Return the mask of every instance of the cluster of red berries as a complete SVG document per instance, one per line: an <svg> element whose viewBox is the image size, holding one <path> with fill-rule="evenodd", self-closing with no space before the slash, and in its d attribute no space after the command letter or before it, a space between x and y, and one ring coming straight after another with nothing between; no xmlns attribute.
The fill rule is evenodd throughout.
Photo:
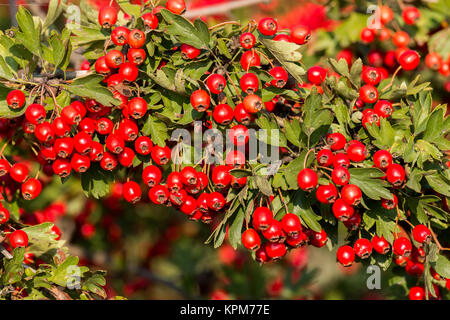
<svg viewBox="0 0 450 320"><path fill-rule="evenodd" d="M363 28L360 35L362 41L367 44L374 42L377 38L381 42L391 40L396 49L394 50L389 50L383 54L382 52L375 50L370 51L368 57L369 63L373 66L381 68L382 72L388 72L382 66L383 63L389 69L395 68L398 62L404 70L413 70L418 66L420 59L418 53L407 48L412 42L408 33L402 30L392 31L387 25L394 19L394 15L391 9L387 6L381 6L378 11L381 28L378 29L369 27ZM436 52L434 52L430 49L425 58L425 63L428 68L437 71L445 77L450 76L450 56L446 57L442 57ZM403 9L402 16L403 20L406 25L415 25L421 14L419 10L413 6L408 6Z"/></svg>
<svg viewBox="0 0 450 320"><path fill-rule="evenodd" d="M0 178L5 184L9 189L14 190L20 188L22 196L25 200L31 200L35 198L40 194L42 189L42 185L39 179L35 178L29 176L29 168L25 162L19 162L12 164L2 155L0 157Z"/></svg>
<svg viewBox="0 0 450 320"><path fill-rule="evenodd" d="M242 234L241 239L243 246L249 250L255 251L255 257L258 262L263 263L280 259L285 256L288 250L301 247L309 243L316 247L323 247L328 240L326 232L323 230L317 232L311 229L302 227L300 219L296 214L290 213L286 213L279 222L275 219L271 210L266 207L257 207L252 214L252 228L247 228Z"/></svg>

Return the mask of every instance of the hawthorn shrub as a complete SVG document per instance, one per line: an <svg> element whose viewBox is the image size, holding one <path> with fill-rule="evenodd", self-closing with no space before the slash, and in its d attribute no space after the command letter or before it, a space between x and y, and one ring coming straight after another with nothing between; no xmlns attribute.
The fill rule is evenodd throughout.
<svg viewBox="0 0 450 320"><path fill-rule="evenodd" d="M79 27L58 27L58 20L67 7L66 3L51 0L46 19L34 18L26 8L18 7L17 25L0 35L0 107L2 142L0 165L2 200L0 228L2 299L98 299L106 297L104 272L78 265L78 257L69 255L59 229L53 222L66 211L52 204L52 217L30 218L22 210L54 179L60 179L63 185L77 181L88 197L99 199L108 196L112 183L121 182L121 197L131 203L149 203L174 207L189 219L206 223L215 221L215 229L206 241L218 249L226 239L234 249L244 246L254 260L262 264L281 259L290 251L307 245L332 249L337 246L337 262L347 267L358 261L365 265L375 264L386 270L394 263L405 269L390 282L402 286L410 299L440 298L442 290L449 290L450 264L448 259L450 176L448 153L450 121L446 114L446 105L433 103L430 82L422 82L415 73L423 57L415 50L407 48L409 34L398 30L391 39L397 47L390 69L382 68L373 56L354 59L352 51L340 52L340 59L327 58L326 64L307 65L302 62L305 49L314 38L308 28L299 26L291 30L280 30L276 19L270 17L244 24L234 21L209 26L199 18L192 22L181 16L186 7L183 0L168 0L166 6L138 5L119 0L120 10L106 5L97 12L81 2L82 13ZM384 6L381 11L382 29L364 28L358 35L365 44L390 38L391 10ZM426 55L426 66L440 71L448 62L448 48ZM80 73L68 70L74 49L80 49L86 59ZM403 25L414 26L421 12L409 7L403 11ZM345 243L338 242L338 227L342 223L346 228ZM252 152L255 145L272 150L269 154ZM190 139L200 132L200 142L195 147ZM203 131L215 133L215 138L202 136ZM82 232L88 235L94 229L87 227ZM413 277L414 287L406 278L406 274ZM225 146L217 142L221 139L230 141Z"/></svg>

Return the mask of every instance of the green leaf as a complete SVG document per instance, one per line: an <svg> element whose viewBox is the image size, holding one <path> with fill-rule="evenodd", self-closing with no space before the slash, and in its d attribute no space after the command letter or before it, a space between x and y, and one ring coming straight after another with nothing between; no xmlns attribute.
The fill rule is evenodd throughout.
<svg viewBox="0 0 450 320"><path fill-rule="evenodd" d="M20 6L16 15L16 19L21 31L16 33L16 39L24 45L31 53L41 56L42 52L41 50L40 33L41 26L34 23L33 17L29 11L23 6Z"/></svg>
<svg viewBox="0 0 450 320"><path fill-rule="evenodd" d="M10 285L17 282L21 280L23 273L23 264L24 258L25 248L19 247L14 250L12 259L3 258L3 264L4 268L3 273L1 277L1 281L4 286Z"/></svg>
<svg viewBox="0 0 450 320"><path fill-rule="evenodd" d="M89 170L81 175L81 184L86 196L91 196L97 199L104 197L110 192L110 184L114 179L114 175L110 172L106 172L97 168L91 167Z"/></svg>
<svg viewBox="0 0 450 320"><path fill-rule="evenodd" d="M302 144L300 140L301 130L300 122L298 121L291 121L287 119L284 119L284 128L286 137L289 141L289 142L298 147L302 146Z"/></svg>
<svg viewBox="0 0 450 320"><path fill-rule="evenodd" d="M139 5L131 4L129 0L118 0L117 2L121 9L126 13L131 16L137 17L136 18L141 16L141 6Z"/></svg>
<svg viewBox="0 0 450 320"><path fill-rule="evenodd" d="M281 41L275 41L260 37L259 39L264 45L281 64L291 76L299 82L302 83L303 81L302 77L306 72L302 66L298 64L302 58L301 50L301 46L294 43Z"/></svg>
<svg viewBox="0 0 450 320"><path fill-rule="evenodd" d="M197 22L195 27L191 22L180 15L176 15L168 10L164 9L160 11L162 16L167 23L166 33L176 36L179 42L188 44L198 49L209 49L209 38L205 34L204 25Z"/></svg>
<svg viewBox="0 0 450 320"><path fill-rule="evenodd" d="M436 173L425 175L425 177L427 181L432 188L439 193L444 195L448 197L450 197L450 181L441 174L437 172Z"/></svg>
<svg viewBox="0 0 450 320"><path fill-rule="evenodd" d="M52 233L51 229L54 223L47 222L28 227L21 229L26 232L28 236L30 244L27 249L28 251L33 253L36 256L40 256L46 254L50 256L54 255L58 249L62 247L63 243L64 242L55 240L56 235Z"/></svg>
<svg viewBox="0 0 450 320"><path fill-rule="evenodd" d="M241 242L241 236L244 219L245 214L242 206L240 206L239 209L236 214L233 222L230 226L228 232L228 238L231 246L236 250L238 246Z"/></svg>
<svg viewBox="0 0 450 320"><path fill-rule="evenodd" d="M431 265L436 272L440 275L445 278L450 278L450 261L446 256L439 254L437 255L437 259L435 262L431 262Z"/></svg>
<svg viewBox="0 0 450 320"><path fill-rule="evenodd" d="M61 14L63 11L63 9L66 4L66 0L50 0L49 4L48 5L47 15L44 21L42 29L44 31L52 25Z"/></svg>
<svg viewBox="0 0 450 320"><path fill-rule="evenodd" d="M301 190L297 190L294 195L293 200L293 213L297 214L303 221L308 227L317 232L320 232L322 229L320 223L317 221L321 218L314 213L308 200L305 193Z"/></svg>
<svg viewBox="0 0 450 320"><path fill-rule="evenodd" d="M75 266L76 268L79 260L79 258L75 256L69 256L56 268L52 270L51 275L48 279L48 281L54 282L56 284L60 286L65 287L69 284L73 282L70 280L74 277L74 272L70 269L74 269Z"/></svg>
<svg viewBox="0 0 450 320"><path fill-rule="evenodd" d="M372 199L376 200L380 200L381 198L388 199L392 199L392 195L388 189L388 183L385 181L378 178L384 176L384 173L380 170L376 168L352 168L348 170L350 174L350 179L349 183L357 185L365 195Z"/></svg>
<svg viewBox="0 0 450 320"><path fill-rule="evenodd" d="M105 106L120 105L122 102L114 98L112 92L108 89L99 83L104 79L101 75L92 74L87 76L78 78L73 81L67 88L71 93L85 98L90 98L95 100Z"/></svg>
<svg viewBox="0 0 450 320"><path fill-rule="evenodd" d="M164 143L171 137L168 134L168 130L166 125L164 122L157 118L151 115L149 115L142 129L142 133L146 136L151 136L151 139L153 143L163 147L167 144Z"/></svg>

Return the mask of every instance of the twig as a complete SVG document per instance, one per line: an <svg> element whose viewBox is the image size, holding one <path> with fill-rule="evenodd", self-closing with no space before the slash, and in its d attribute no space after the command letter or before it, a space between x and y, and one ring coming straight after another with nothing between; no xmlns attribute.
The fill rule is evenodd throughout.
<svg viewBox="0 0 450 320"><path fill-rule="evenodd" d="M438 247L438 251L450 251L450 248L446 248L442 247L442 246L438 240L436 235L432 229L430 224L429 222L428 227L429 229L435 242Z"/></svg>
<svg viewBox="0 0 450 320"><path fill-rule="evenodd" d="M395 71L393 75L392 76L390 83L381 90L381 92L385 92L387 89L391 87L395 78L397 74L402 68L400 65Z"/></svg>

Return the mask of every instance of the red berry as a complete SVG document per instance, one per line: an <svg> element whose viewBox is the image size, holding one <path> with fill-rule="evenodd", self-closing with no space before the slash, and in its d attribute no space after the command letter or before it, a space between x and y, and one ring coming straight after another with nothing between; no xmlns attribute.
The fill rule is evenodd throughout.
<svg viewBox="0 0 450 320"><path fill-rule="evenodd" d="M360 39L361 37L362 42L366 43L370 43L374 41L375 39L375 33L371 28L367 27L366 27L364 28L363 28L360 34Z"/></svg>
<svg viewBox="0 0 450 320"><path fill-rule="evenodd" d="M92 137L88 134L84 132L79 132L74 136L73 141L74 147L77 152L81 154L86 154L90 152L92 143Z"/></svg>
<svg viewBox="0 0 450 320"><path fill-rule="evenodd" d="M81 155L77 153L75 153L72 157L70 162L71 166L74 171L82 173L87 171L89 169L90 165L90 160L89 156L83 155Z"/></svg>
<svg viewBox="0 0 450 320"><path fill-rule="evenodd" d="M307 77L309 82L316 85L321 85L321 84L325 79L327 73L326 69L323 68L319 66L314 66L310 68L309 68L307 72Z"/></svg>
<svg viewBox="0 0 450 320"><path fill-rule="evenodd" d="M237 121L246 125L249 124L252 118L251 114L246 111L243 103L242 103L235 105L234 113L234 117Z"/></svg>
<svg viewBox="0 0 450 320"><path fill-rule="evenodd" d="M128 50L127 57L128 61L136 65L140 65L141 64L145 61L146 55L145 50L144 50L140 48L136 49L135 48L131 48Z"/></svg>
<svg viewBox="0 0 450 320"><path fill-rule="evenodd" d="M380 82L381 78L381 75L377 68L371 67L365 67L367 68L363 69L362 76L362 80L367 84L372 85L376 85Z"/></svg>
<svg viewBox="0 0 450 320"><path fill-rule="evenodd" d="M1 206L0 209L0 225L4 224L9 220L10 216L10 215L9 211L5 208Z"/></svg>
<svg viewBox="0 0 450 320"><path fill-rule="evenodd" d="M298 174L297 179L298 184L301 189L305 191L310 191L316 187L318 182L318 177L316 173L316 172L311 169L307 168L301 170Z"/></svg>
<svg viewBox="0 0 450 320"><path fill-rule="evenodd" d="M55 236L54 239L55 240L60 240L62 235L61 230L55 225L53 225L51 229L51 234Z"/></svg>
<svg viewBox="0 0 450 320"><path fill-rule="evenodd" d="M12 165L9 172L11 178L15 181L19 183L23 183L28 177L29 171L27 166L23 163L16 163Z"/></svg>
<svg viewBox="0 0 450 320"><path fill-rule="evenodd" d="M10 234L9 239L11 246L11 247L15 248L20 247L27 247L29 239L27 234L25 231L21 230L16 230Z"/></svg>
<svg viewBox="0 0 450 320"><path fill-rule="evenodd" d="M157 16L154 13L148 12L144 14L141 17L144 22L146 29L146 31L153 30L157 28L159 23Z"/></svg>
<svg viewBox="0 0 450 320"><path fill-rule="evenodd" d="M352 265L355 259L355 253L352 247L348 245L344 245L344 246L339 247L337 251L337 259L343 266L347 267Z"/></svg>
<svg viewBox="0 0 450 320"><path fill-rule="evenodd" d="M169 194L169 199L172 204L176 206L181 206L185 201L187 197L187 192L183 189L181 189L177 191L171 191ZM202 220L203 222L203 217ZM210 220L209 218L208 220Z"/></svg>
<svg viewBox="0 0 450 320"><path fill-rule="evenodd" d="M390 245L388 241L382 236L380 237L376 235L372 238L371 242L373 249L380 254L386 254L390 249Z"/></svg>
<svg viewBox="0 0 450 320"><path fill-rule="evenodd" d="M427 226L420 224L414 227L412 231L412 235L415 241L416 241L422 244L425 243L429 243L431 240L431 232Z"/></svg>
<svg viewBox="0 0 450 320"><path fill-rule="evenodd" d="M124 140L128 142L134 141L137 137L139 130L137 125L135 121L128 119L124 119L119 123L118 132L122 138Z"/></svg>
<svg viewBox="0 0 450 320"><path fill-rule="evenodd" d="M425 291L423 287L415 286L416 287L412 287L409 291L409 299L412 300L424 300L425 298Z"/></svg>
<svg viewBox="0 0 450 320"><path fill-rule="evenodd" d="M103 28L108 29L115 25L117 21L117 17L118 15L117 11L114 7L108 6L104 7L102 7L99 11L98 16L98 20L100 24Z"/></svg>
<svg viewBox="0 0 450 320"><path fill-rule="evenodd" d="M230 167L226 165L219 165L214 168L211 175L211 180L216 187L220 189L227 188L230 184L231 180Z"/></svg>
<svg viewBox="0 0 450 320"><path fill-rule="evenodd" d="M211 210L218 211L222 209L224 207L225 203L225 199L223 195L221 193L217 192L213 192L208 195L208 206Z"/></svg>
<svg viewBox="0 0 450 320"><path fill-rule="evenodd" d="M257 208L256 208L252 216L252 222L253 228L257 229L255 230L263 231L268 229L273 219L273 214L268 207L259 207Z"/></svg>
<svg viewBox="0 0 450 320"><path fill-rule="evenodd" d="M142 179L145 185L152 187L159 184L161 180L162 175L161 171L158 167L153 165L148 165L150 166L145 167L142 172Z"/></svg>
<svg viewBox="0 0 450 320"><path fill-rule="evenodd" d="M389 101L385 100L379 100L374 106L374 110L376 114L380 117L387 118L392 114L393 110L392 104Z"/></svg>
<svg viewBox="0 0 450 320"><path fill-rule="evenodd" d="M151 153L153 146L153 144L150 138L145 136L141 136L136 139L134 144L135 148L135 151L139 154L143 155L147 155Z"/></svg>
<svg viewBox="0 0 450 320"><path fill-rule="evenodd" d="M71 126L79 124L82 119L82 117L78 110L74 107L74 106L71 105L64 107L61 112L61 117L64 122L69 126Z"/></svg>
<svg viewBox="0 0 450 320"><path fill-rule="evenodd" d="M399 63L403 69L409 71L409 70L413 70L419 65L420 59L420 58L417 52L413 50L407 50L401 54L398 60Z"/></svg>
<svg viewBox="0 0 450 320"><path fill-rule="evenodd" d="M121 26L117 26L111 33L111 39L115 45L122 46L126 44L127 44L128 39L129 35L130 32L128 28Z"/></svg>
<svg viewBox="0 0 450 320"><path fill-rule="evenodd" d="M260 33L267 36L271 36L275 34L277 31L278 25L277 27L277 22L272 18L264 18L262 19L261 19L258 25L258 29Z"/></svg>
<svg viewBox="0 0 450 320"><path fill-rule="evenodd" d="M214 109L212 114L213 118L217 123L222 125L226 125L230 124L233 119L234 113L233 109L227 104L218 104Z"/></svg>
<svg viewBox="0 0 450 320"><path fill-rule="evenodd" d="M359 95L359 96L364 103L375 103L378 99L378 92L376 88L372 85L366 84L360 88Z"/></svg>
<svg viewBox="0 0 450 320"><path fill-rule="evenodd" d="M186 44L182 44L180 48L181 50L181 54L184 60L191 60L196 58L197 57L198 57L201 52L202 51L190 45Z"/></svg>
<svg viewBox="0 0 450 320"><path fill-rule="evenodd" d="M355 206L359 204L361 200L362 196L362 193L359 187L353 184L346 184L341 190L341 198L349 205Z"/></svg>
<svg viewBox="0 0 450 320"><path fill-rule="evenodd" d="M23 92L19 90L13 90L9 92L6 98L6 99L8 106L12 109L19 109L23 107L25 103L26 98Z"/></svg>
<svg viewBox="0 0 450 320"><path fill-rule="evenodd" d="M247 113L252 114L259 112L262 108L263 106L262 99L258 96L254 94L250 94L245 97L243 103L244 108Z"/></svg>
<svg viewBox="0 0 450 320"><path fill-rule="evenodd" d="M180 171L182 183L186 186L190 186L189 185L193 186L197 185L198 181L198 176L197 172L193 167L189 166L185 167Z"/></svg>
<svg viewBox="0 0 450 320"><path fill-rule="evenodd" d="M62 178L65 178L69 176L72 170L71 164L69 160L67 159L57 159L53 162L52 167L54 173Z"/></svg>
<svg viewBox="0 0 450 320"><path fill-rule="evenodd" d="M140 48L145 44L146 38L144 32L138 29L134 29L130 31L127 41L131 48Z"/></svg>
<svg viewBox="0 0 450 320"><path fill-rule="evenodd" d="M334 156L331 150L327 149L323 149L319 151L317 155L317 161L319 165L323 166L328 167L333 163L334 157Z"/></svg>
<svg viewBox="0 0 450 320"><path fill-rule="evenodd" d="M209 108L210 104L210 97L208 93L205 91L200 89L195 91L191 94L190 100L191 104L195 110L200 111L198 112L203 112Z"/></svg>
<svg viewBox="0 0 450 320"><path fill-rule="evenodd" d="M185 200L183 204L181 205L180 210L182 212L186 215L191 216L196 212L197 208L197 204L196 199L191 196L188 195Z"/></svg>
<svg viewBox="0 0 450 320"><path fill-rule="evenodd" d="M412 245L410 240L404 237L400 237L395 240L394 239L393 247L393 251L395 255L408 257L410 254L412 249Z"/></svg>
<svg viewBox="0 0 450 320"><path fill-rule="evenodd" d="M123 151L117 156L117 159L122 166L125 167L129 167L132 165L135 158L135 153L132 148L125 147Z"/></svg>
<svg viewBox="0 0 450 320"><path fill-rule="evenodd" d="M283 216L283 217L281 221L283 231L289 236L292 237L298 236L297 235L302 231L301 222L298 216L292 213L288 213Z"/></svg>
<svg viewBox="0 0 450 320"><path fill-rule="evenodd" d="M244 247L248 249L249 250L255 251L260 248L261 243L261 239L257 232L253 229L252 230L251 228L244 231L241 237L241 241Z"/></svg>
<svg viewBox="0 0 450 320"><path fill-rule="evenodd" d="M336 132L338 133L332 133L327 135L326 140L328 145L330 145L332 151L333 150L334 151L343 149L345 146L347 142L345 137L343 134Z"/></svg>
<svg viewBox="0 0 450 320"><path fill-rule="evenodd" d="M410 39L409 34L404 31L396 31L392 37L392 41L396 47L402 48L406 47Z"/></svg>
<svg viewBox="0 0 450 320"><path fill-rule="evenodd" d="M236 146L242 146L247 144L249 140L249 132L247 127L243 125L236 125L229 129L228 132L228 136L231 142ZM244 160L244 161L241 161L237 164L241 165L245 162L245 157L241 152L239 152L239 156L241 156L242 154L243 158L239 157L239 160ZM230 152L229 152L227 155L227 158L229 154L231 156L235 154Z"/></svg>
<svg viewBox="0 0 450 320"><path fill-rule="evenodd" d="M50 123L46 122L44 122L36 126L34 133L37 139L42 142L49 142L53 140L55 135L54 132L53 128Z"/></svg>
<svg viewBox="0 0 450 320"><path fill-rule="evenodd" d="M258 78L255 74L251 73L246 73L241 77L240 82L240 86L242 90L248 94L253 94L258 90L259 86L259 82Z"/></svg>
<svg viewBox="0 0 450 320"><path fill-rule="evenodd" d="M269 73L273 78L271 81L271 85L279 88L283 88L286 84L288 79L288 75L287 71L283 68L278 66L273 68L269 71Z"/></svg>
<svg viewBox="0 0 450 320"><path fill-rule="evenodd" d="M361 222L361 216L359 213L355 211L354 213L348 220L344 221L344 224L348 230L355 230L359 229Z"/></svg>
<svg viewBox="0 0 450 320"><path fill-rule="evenodd" d="M334 155L333 162L333 167L335 168L340 166L345 168L349 168L350 164L350 160L348 156L346 154L342 153L336 153L338 154Z"/></svg>
<svg viewBox="0 0 450 320"><path fill-rule="evenodd" d="M242 68L247 71L251 68L250 67L256 66L260 66L261 63L259 55L253 50L248 50L242 54L240 61L241 65Z"/></svg>
<svg viewBox="0 0 450 320"><path fill-rule="evenodd" d="M139 184L133 181L127 181L123 186L123 194L124 198L127 202L134 203L138 202L141 198L142 194L141 188L140 188Z"/></svg>
<svg viewBox="0 0 450 320"><path fill-rule="evenodd" d="M332 181L336 184L342 186L348 183L349 179L350 179L350 175L349 171L345 168L341 166L334 168L332 172Z"/></svg>
<svg viewBox="0 0 450 320"><path fill-rule="evenodd" d="M31 104L26 108L25 115L26 118L31 124L36 125L40 124L40 123L44 122L44 121L46 117L46 111L44 107L42 105L38 104Z"/></svg>
<svg viewBox="0 0 450 320"><path fill-rule="evenodd" d="M320 248L326 245L328 238L326 233L323 229L319 232L314 231L310 229L305 231L306 232L307 232L310 243L312 246Z"/></svg>
<svg viewBox="0 0 450 320"><path fill-rule="evenodd" d="M337 219L341 221L345 221L349 219L354 213L354 208L350 205L346 203L343 199L339 198L333 203L332 207L332 211L334 215Z"/></svg>
<svg viewBox="0 0 450 320"><path fill-rule="evenodd" d="M21 189L22 195L25 200L31 200L36 198L40 193L42 189L42 187L41 183L38 179L32 178L30 178L22 184Z"/></svg>
<svg viewBox="0 0 450 320"><path fill-rule="evenodd" d="M286 254L287 250L285 244L281 243L276 243L270 242L265 244L265 250L267 254L270 258L274 260L278 260L280 259Z"/></svg>
<svg viewBox="0 0 450 320"><path fill-rule="evenodd" d="M249 49L253 48L253 47L255 44L256 40L255 36L251 33L250 32L246 32L242 34L241 35L239 39L240 43L243 48L248 50Z"/></svg>
<svg viewBox="0 0 450 320"><path fill-rule="evenodd" d="M322 203L327 204L333 203L336 199L338 195L338 192L336 187L331 183L327 184L329 185L319 185L319 186L316 191L316 197L318 201Z"/></svg>
<svg viewBox="0 0 450 320"><path fill-rule="evenodd" d="M372 251L372 245L370 240L363 238L359 238L354 244L354 250L357 256L361 258L361 259L365 259L369 257L371 255Z"/></svg>
<svg viewBox="0 0 450 320"><path fill-rule="evenodd" d="M439 70L441 67L443 63L441 56L437 53L433 52L431 52L427 54L425 58L425 62L428 67L433 70Z"/></svg>
<svg viewBox="0 0 450 320"><path fill-rule="evenodd" d="M109 118L101 118L97 120L96 125L96 130L99 134L103 135L107 135L111 133L113 129L114 124L113 123Z"/></svg>
<svg viewBox="0 0 450 320"><path fill-rule="evenodd" d="M186 9L185 1L183 0L168 0L166 3L166 8L173 13L179 15L181 15Z"/></svg>
<svg viewBox="0 0 450 320"><path fill-rule="evenodd" d="M118 163L117 159L115 155L109 152L104 152L103 155L102 159L100 161L100 165L104 170L108 171L112 171L117 167Z"/></svg>
<svg viewBox="0 0 450 320"><path fill-rule="evenodd" d="M0 177L1 177L9 173L11 167L9 163L6 159L0 159Z"/></svg>
<svg viewBox="0 0 450 320"><path fill-rule="evenodd" d="M388 168L386 172L387 179L394 187L398 187L402 185L405 180L405 173L404 169L401 165L397 164L393 164L388 167Z"/></svg>
<svg viewBox="0 0 450 320"><path fill-rule="evenodd" d="M102 56L98 58L95 63L95 69L97 73L104 75L108 75L111 71L106 62L106 57L104 56Z"/></svg>
<svg viewBox="0 0 450 320"><path fill-rule="evenodd" d="M69 137L64 137L66 138L60 138L55 140L54 145L54 150L58 157L62 158L66 158L72 154L74 147L73 139Z"/></svg>
<svg viewBox="0 0 450 320"><path fill-rule="evenodd" d="M368 153L366 148L364 144L357 142L359 143L354 143L349 146L346 151L348 158L353 162L360 162L364 161Z"/></svg>
<svg viewBox="0 0 450 320"><path fill-rule="evenodd" d="M225 88L226 84L226 80L225 79L222 75L218 74L211 74L207 79L206 84L208 88L212 93L217 94L222 93Z"/></svg>
<svg viewBox="0 0 450 320"><path fill-rule="evenodd" d="M125 58L123 54L118 50L110 50L106 55L105 57L107 66L112 69L118 68L125 60Z"/></svg>
<svg viewBox="0 0 450 320"><path fill-rule="evenodd" d="M152 148L151 155L151 156L154 162L158 165L164 165L168 163L170 161L171 157L171 151L169 147L168 146L162 147L156 145Z"/></svg>
<svg viewBox="0 0 450 320"><path fill-rule="evenodd" d="M405 23L410 25L414 25L417 19L418 20L420 17L420 12L417 8L412 6L407 6L402 12L402 16Z"/></svg>
<svg viewBox="0 0 450 320"><path fill-rule="evenodd" d="M310 30L306 27L300 26L296 26L292 31L290 35L290 39L295 43L299 45L300 45L307 43L311 38L311 34Z"/></svg>
<svg viewBox="0 0 450 320"><path fill-rule="evenodd" d="M124 62L126 63L122 63L119 68L119 75L125 80L131 82L135 81L138 75L139 71L136 65L130 62Z"/></svg>
<svg viewBox="0 0 450 320"><path fill-rule="evenodd" d="M169 196L169 191L166 186L161 185L157 185L152 187L149 191L149 197L151 201L155 204L163 204L168 200Z"/></svg>

